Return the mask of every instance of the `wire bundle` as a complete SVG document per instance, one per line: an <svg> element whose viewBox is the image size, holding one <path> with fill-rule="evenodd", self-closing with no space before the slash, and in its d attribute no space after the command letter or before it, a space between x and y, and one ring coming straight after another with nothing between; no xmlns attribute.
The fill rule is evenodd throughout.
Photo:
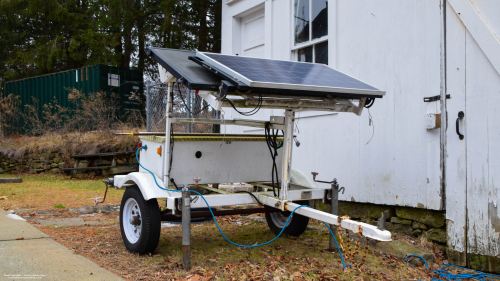
<svg viewBox="0 0 500 281"><path fill-rule="evenodd" d="M276 158L278 155L277 149L281 148L284 144L278 145L277 139L279 130L271 130L270 127L270 122L266 122L265 125L265 137L267 145L271 154L273 164L272 169L272 181L273 193L275 197L278 196L279 198L280 191L278 187L278 192L276 194L275 179L276 177L276 184L279 184L278 171L278 170L276 162ZM283 130L282 133L283 135Z"/></svg>
<svg viewBox="0 0 500 281"><path fill-rule="evenodd" d="M474 273L465 273L453 274L449 271L443 269L447 267L452 267L464 270L472 270L463 267L447 264L449 265L444 265L438 270L431 270L431 272L437 274L439 278L444 278L444 280L457 280L470 279L484 281L496 279L500 279L500 275L489 274L482 272L474 270ZM411 267L415 267L408 262L408 257L416 257L422 259L424 262L426 270L429 270L428 265L425 259L418 255L406 255L405 260ZM442 279L431 278L431 280L440 280Z"/></svg>
<svg viewBox="0 0 500 281"><path fill-rule="evenodd" d="M259 98L258 103L256 107L250 111L246 112L239 111L230 99L228 99L225 97L222 99L228 101L235 111L244 116L251 116L257 113L260 109L262 105L262 95L263 94L259 93Z"/></svg>

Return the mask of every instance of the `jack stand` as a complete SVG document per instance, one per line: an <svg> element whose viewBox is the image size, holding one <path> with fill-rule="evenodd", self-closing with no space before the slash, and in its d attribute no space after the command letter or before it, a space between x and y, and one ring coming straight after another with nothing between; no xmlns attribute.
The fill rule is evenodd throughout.
<svg viewBox="0 0 500 281"><path fill-rule="evenodd" d="M182 240L183 262L183 268L187 269L191 268L191 259L190 261L191 253L191 226L190 228L191 220L191 200L187 185L182 189Z"/></svg>
<svg viewBox="0 0 500 281"><path fill-rule="evenodd" d="M316 180L317 172L312 172L314 182L326 183L331 184L331 197L330 201L331 209L331 214L339 216L338 215L338 201L339 185L336 178L333 179L333 181L329 182L324 181ZM334 252L337 248L334 237L330 235L329 246L329 251ZM334 235L337 231L337 226L333 224L330 224L330 228L332 231ZM325 196L325 200L328 200L327 196ZM344 190L344 187L341 188Z"/></svg>
<svg viewBox="0 0 500 281"><path fill-rule="evenodd" d="M335 178L331 184L331 214L336 215L338 215L338 201L339 185L336 179ZM330 236L329 245L329 250L334 252L337 248L334 240L334 236ZM331 231L335 234L337 230L337 226L335 225L330 225Z"/></svg>

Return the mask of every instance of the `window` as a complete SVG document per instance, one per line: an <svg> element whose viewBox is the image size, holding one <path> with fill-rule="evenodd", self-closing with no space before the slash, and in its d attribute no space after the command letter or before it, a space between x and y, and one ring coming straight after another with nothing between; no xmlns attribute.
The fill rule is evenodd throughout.
<svg viewBox="0 0 500 281"><path fill-rule="evenodd" d="M294 16L294 43L298 61L328 64L328 0L294 0L293 10Z"/></svg>

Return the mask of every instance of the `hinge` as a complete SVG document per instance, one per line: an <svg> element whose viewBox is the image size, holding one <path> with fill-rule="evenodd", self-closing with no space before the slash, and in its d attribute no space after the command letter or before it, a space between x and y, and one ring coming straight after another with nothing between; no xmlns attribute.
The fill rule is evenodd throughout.
<svg viewBox="0 0 500 281"><path fill-rule="evenodd" d="M435 95L437 96L428 97L424 97L424 102L431 102L436 101L441 99L441 96L439 95ZM447 94L446 97L446 99L450 99L451 98L450 94Z"/></svg>

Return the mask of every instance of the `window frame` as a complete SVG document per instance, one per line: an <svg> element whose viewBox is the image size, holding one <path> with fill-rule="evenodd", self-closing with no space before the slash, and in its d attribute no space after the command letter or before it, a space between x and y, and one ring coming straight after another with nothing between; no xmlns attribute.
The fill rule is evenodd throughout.
<svg viewBox="0 0 500 281"><path fill-rule="evenodd" d="M295 44L295 15L294 4L295 0L291 0L291 36L292 40L291 41L291 45L290 49L292 53L292 57L294 61L298 61L298 50L311 46L312 46L312 52L313 64L316 59L316 49L314 45L328 41L330 32L330 27L328 30L328 34L321 37L317 38L311 40L312 36L312 24L309 24L309 36L310 40L301 43ZM309 19L311 23L313 21L312 16L312 2L315 0L309 0Z"/></svg>

